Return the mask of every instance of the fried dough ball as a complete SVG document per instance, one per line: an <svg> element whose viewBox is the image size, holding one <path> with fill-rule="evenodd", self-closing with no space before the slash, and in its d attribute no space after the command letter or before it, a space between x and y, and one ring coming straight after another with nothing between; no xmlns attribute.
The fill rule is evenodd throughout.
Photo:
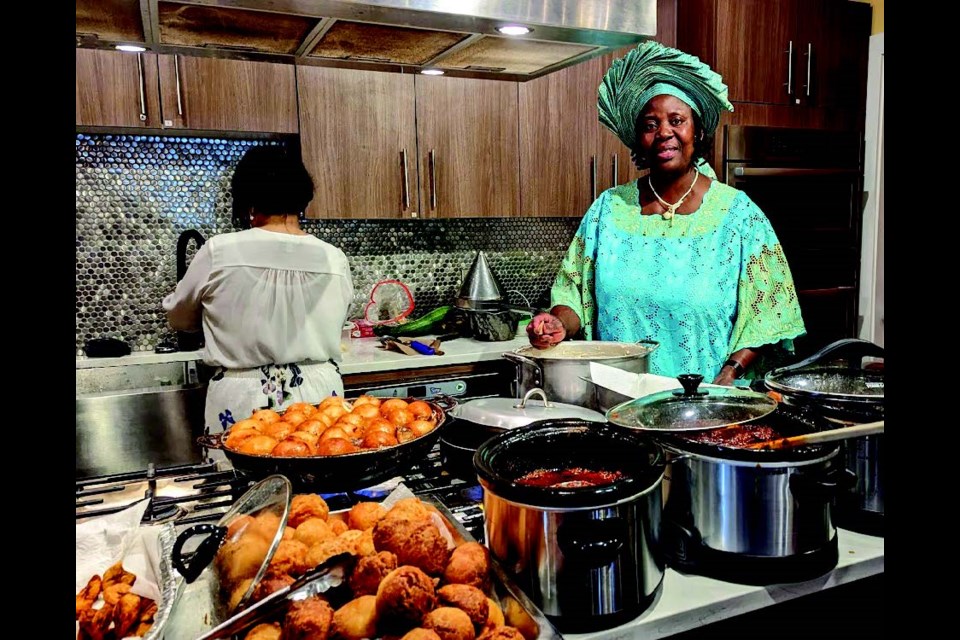
<svg viewBox="0 0 960 640"><path fill-rule="evenodd" d="M455 607L441 606L429 612L423 619L421 624L425 628L434 630L440 636L441 640L474 640L475 632L473 624L468 614L462 610Z"/></svg>
<svg viewBox="0 0 960 640"><path fill-rule="evenodd" d="M434 429L436 425L432 420L414 420L405 426L417 437L424 435Z"/></svg>
<svg viewBox="0 0 960 640"><path fill-rule="evenodd" d="M446 540L435 524L427 519L412 519L401 516L392 516L388 514L376 524L373 530L374 547L378 550L391 551L396 555L400 564L415 566L432 575L442 575L450 555Z"/></svg>
<svg viewBox="0 0 960 640"><path fill-rule="evenodd" d="M288 436L296 430L296 426L293 423L285 421L277 421L263 426L263 433L278 440L282 440Z"/></svg>
<svg viewBox="0 0 960 640"><path fill-rule="evenodd" d="M527 640L522 632L514 627L501 625L485 631L481 634L477 640Z"/></svg>
<svg viewBox="0 0 960 640"><path fill-rule="evenodd" d="M340 396L334 395L326 398L319 403L318 407L319 411L333 406L345 408L348 412L353 409L351 403Z"/></svg>
<svg viewBox="0 0 960 640"><path fill-rule="evenodd" d="M364 595L348 602L335 611L333 619L333 632L336 637L345 640L362 640L366 638L377 638L376 627L377 620L376 595Z"/></svg>
<svg viewBox="0 0 960 640"><path fill-rule="evenodd" d="M259 431L251 429L246 429L238 431L231 429L224 441L225 446L231 449L239 451L242 445L246 440L259 435L263 435Z"/></svg>
<svg viewBox="0 0 960 640"><path fill-rule="evenodd" d="M413 519L430 519L432 513L425 504L417 497L410 497L398 500L388 511L388 516L404 516Z"/></svg>
<svg viewBox="0 0 960 640"><path fill-rule="evenodd" d="M328 439L342 439L349 440L347 433L341 426L331 426L323 431L320 435L318 441L318 445Z"/></svg>
<svg viewBox="0 0 960 640"><path fill-rule="evenodd" d="M343 416L348 414L349 410L340 405L332 405L322 409L318 412L323 414L334 420L339 420Z"/></svg>
<svg viewBox="0 0 960 640"><path fill-rule="evenodd" d="M362 428L361 426L349 421L345 421L341 419L333 426L340 429L345 433L345 439L352 441L357 440L361 438Z"/></svg>
<svg viewBox="0 0 960 640"><path fill-rule="evenodd" d="M239 432L249 430L260 432L263 432L263 427L267 424L260 420L252 418L247 418L233 424L230 428L231 433Z"/></svg>
<svg viewBox="0 0 960 640"><path fill-rule="evenodd" d="M533 640L537 638L539 634L539 628L537 624L517 600L508 596L503 599L503 610L505 621L507 628L513 628L520 632L521 635L529 640Z"/></svg>
<svg viewBox="0 0 960 640"><path fill-rule="evenodd" d="M365 422L380 417L380 412L378 406L370 404L355 405L354 408L350 415L355 415L361 417Z"/></svg>
<svg viewBox="0 0 960 640"><path fill-rule="evenodd" d="M310 547L321 542L334 539L336 535L333 531L329 523L318 517L312 517L302 522L295 530L293 538L299 541Z"/></svg>
<svg viewBox="0 0 960 640"><path fill-rule="evenodd" d="M409 429L405 428L401 428L396 431L397 438L399 443L402 444L411 440L415 439L417 436Z"/></svg>
<svg viewBox="0 0 960 640"><path fill-rule="evenodd" d="M284 531L281 538L283 540L295 540L295 529L288 525L284 527Z"/></svg>
<svg viewBox="0 0 960 640"><path fill-rule="evenodd" d="M325 423L323 420L312 417L296 426L297 432L305 432L314 435L318 437L325 429L331 425Z"/></svg>
<svg viewBox="0 0 960 640"><path fill-rule="evenodd" d="M371 555L359 558L349 578L349 585L355 597L366 595L376 595L379 585L386 575L398 567L397 558L392 552L382 551Z"/></svg>
<svg viewBox="0 0 960 640"><path fill-rule="evenodd" d="M365 530L373 527L379 520L385 516L387 511L381 504L374 502L361 502L354 505L347 514L347 523L350 529Z"/></svg>
<svg viewBox="0 0 960 640"><path fill-rule="evenodd" d="M361 450L349 440L344 438L331 438L323 440L322 435L317 447L317 453L320 455L337 455L353 453Z"/></svg>
<svg viewBox="0 0 960 640"><path fill-rule="evenodd" d="M364 429L364 433L367 434L375 432L381 432L391 434L395 434L398 428L391 422L383 418L378 417L371 420L367 423Z"/></svg>
<svg viewBox="0 0 960 640"><path fill-rule="evenodd" d="M484 592L474 586L462 584L448 584L437 590L438 599L441 605L459 608L467 613L471 621L478 629L486 624L489 617L489 607L488 598Z"/></svg>
<svg viewBox="0 0 960 640"><path fill-rule="evenodd" d="M399 444L398 440L394 435L380 431L373 431L365 434L361 442L361 448L366 449L374 449L393 446Z"/></svg>
<svg viewBox="0 0 960 640"><path fill-rule="evenodd" d="M365 423L366 421L364 417L357 413L351 412L340 417L337 422L347 424L354 425L355 427L359 427Z"/></svg>
<svg viewBox="0 0 960 640"><path fill-rule="evenodd" d="M268 541L272 542L281 525L280 516L272 510L266 509L262 509L255 517L249 533L255 533Z"/></svg>
<svg viewBox="0 0 960 640"><path fill-rule="evenodd" d="M356 555L361 557L371 555L376 553L375 543L373 542L372 527L363 531L356 542Z"/></svg>
<svg viewBox="0 0 960 640"><path fill-rule="evenodd" d="M334 612L328 602L318 595L291 604L285 616L283 626L283 640L325 640L329 637L333 620Z"/></svg>
<svg viewBox="0 0 960 640"><path fill-rule="evenodd" d="M410 403L407 408L417 419L425 420L433 418L433 409L427 402L420 400Z"/></svg>
<svg viewBox="0 0 960 640"><path fill-rule="evenodd" d="M250 455L269 455L278 442L276 438L271 437L267 435L257 435L244 439L238 446L238 452Z"/></svg>
<svg viewBox="0 0 960 640"><path fill-rule="evenodd" d="M232 584L254 576L262 565L270 546L270 542L261 536L247 534L234 541L225 543L216 556L222 582Z"/></svg>
<svg viewBox="0 0 960 640"><path fill-rule="evenodd" d="M343 553L352 553L349 545L339 538L335 538L321 542L310 547L307 554L306 559L307 565L311 568L318 566L333 556Z"/></svg>
<svg viewBox="0 0 960 640"><path fill-rule="evenodd" d="M339 518L335 518L331 517L329 521L331 528L335 535L339 536L346 532L349 528L348 524L343 520Z"/></svg>
<svg viewBox="0 0 960 640"><path fill-rule="evenodd" d="M309 547L302 542L294 540L281 540L270 562L270 568L278 572L284 572L296 577L301 575L311 567L307 565L306 559Z"/></svg>
<svg viewBox="0 0 960 640"><path fill-rule="evenodd" d="M292 437L287 437L280 441L272 450L271 455L279 457L308 457L314 455L315 451L313 447L305 441Z"/></svg>
<svg viewBox="0 0 960 640"><path fill-rule="evenodd" d="M379 586L376 596L376 606L379 618L387 629L394 628L400 629L418 626L425 615L435 608L436 600L433 579L415 566L405 565L393 570L384 577Z"/></svg>
<svg viewBox="0 0 960 640"><path fill-rule="evenodd" d="M381 404L381 399L375 396L363 395L353 401L353 405L354 409L364 405L370 405L378 408Z"/></svg>
<svg viewBox="0 0 960 640"><path fill-rule="evenodd" d="M329 518L329 507L324 499L320 495L309 493L294 495L291 502L288 519L288 524L296 528L305 521L311 518L319 518L325 521Z"/></svg>
<svg viewBox="0 0 960 640"><path fill-rule="evenodd" d="M317 445L319 441L319 435L304 431L298 429L289 435L286 439L298 439L309 445L312 452L311 455L315 455Z"/></svg>
<svg viewBox="0 0 960 640"><path fill-rule="evenodd" d="M400 640L440 640L440 636L432 629L427 629L420 627L418 627L411 630L401 637Z"/></svg>
<svg viewBox="0 0 960 640"><path fill-rule="evenodd" d="M308 417L317 411L317 407L307 402L296 402L287 407L286 411L287 413L294 412L299 412Z"/></svg>
<svg viewBox="0 0 960 640"><path fill-rule="evenodd" d="M282 629L279 623L273 622L261 623L255 626L244 636L244 640L279 640L282 636Z"/></svg>
<svg viewBox="0 0 960 640"><path fill-rule="evenodd" d="M279 413L271 409L261 409L253 412L252 416L250 417L263 423L271 423L280 420L281 417Z"/></svg>
<svg viewBox="0 0 960 640"><path fill-rule="evenodd" d="M489 589L489 583L490 563L489 552L486 547L476 542L467 542L455 548L450 555L449 562L443 572L443 579L446 584L464 584L471 585L485 592Z"/></svg>
<svg viewBox="0 0 960 640"><path fill-rule="evenodd" d="M409 409L403 408L395 408L384 414L386 419L397 427L401 427L409 424L414 421L415 417Z"/></svg>
<svg viewBox="0 0 960 640"><path fill-rule="evenodd" d="M398 398L391 398L381 402L380 407L381 414L385 416L390 412L396 409L406 409L410 405L405 400Z"/></svg>
<svg viewBox="0 0 960 640"><path fill-rule="evenodd" d="M498 603L488 597L488 618L484 625L485 629L491 629L505 624L505 619L504 614Z"/></svg>
<svg viewBox="0 0 960 640"><path fill-rule="evenodd" d="M246 529L254 524L255 520L253 516L248 514L244 514L239 516L229 523L225 540L230 541L243 534Z"/></svg>
<svg viewBox="0 0 960 640"><path fill-rule="evenodd" d="M295 578L291 575L287 573L277 571L272 562L267 572L257 584L251 597L251 602L255 603L276 591L292 584L295 582Z"/></svg>

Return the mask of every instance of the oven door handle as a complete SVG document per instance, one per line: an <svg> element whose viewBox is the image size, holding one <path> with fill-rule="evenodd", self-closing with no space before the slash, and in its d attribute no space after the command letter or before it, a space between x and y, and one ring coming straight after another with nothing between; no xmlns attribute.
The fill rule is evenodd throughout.
<svg viewBox="0 0 960 640"><path fill-rule="evenodd" d="M849 175L859 175L861 170L852 168L817 168L757 167L735 167L733 171L734 175L738 177L781 177L804 176Z"/></svg>

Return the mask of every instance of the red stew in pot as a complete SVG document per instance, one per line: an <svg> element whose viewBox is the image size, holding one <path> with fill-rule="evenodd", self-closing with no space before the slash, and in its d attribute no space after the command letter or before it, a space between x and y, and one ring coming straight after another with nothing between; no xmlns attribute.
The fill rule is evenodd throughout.
<svg viewBox="0 0 960 640"><path fill-rule="evenodd" d="M602 486L610 484L625 476L621 471L591 470L576 467L558 470L537 469L522 476L515 481L520 485L547 488L577 488Z"/></svg>
<svg viewBox="0 0 960 640"><path fill-rule="evenodd" d="M742 424L699 432L684 436L688 441L737 448L781 438L780 434L770 426L759 424Z"/></svg>

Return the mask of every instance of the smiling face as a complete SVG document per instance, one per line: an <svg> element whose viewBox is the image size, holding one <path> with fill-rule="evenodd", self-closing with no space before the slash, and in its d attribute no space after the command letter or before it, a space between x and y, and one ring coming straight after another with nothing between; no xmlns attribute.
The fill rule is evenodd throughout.
<svg viewBox="0 0 960 640"><path fill-rule="evenodd" d="M656 96L647 103L637 121L637 140L639 149L652 172L679 173L687 171L693 162L695 154L695 141L698 133L693 111L689 105L674 96L665 94Z"/></svg>

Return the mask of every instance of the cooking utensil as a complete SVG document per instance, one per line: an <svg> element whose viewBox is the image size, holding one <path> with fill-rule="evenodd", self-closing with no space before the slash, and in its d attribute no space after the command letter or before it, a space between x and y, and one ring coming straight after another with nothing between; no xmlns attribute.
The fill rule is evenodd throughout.
<svg viewBox="0 0 960 640"><path fill-rule="evenodd" d="M580 420L557 420L514 428L480 445L473 462L483 491L484 523L487 543L493 556L512 574L532 600L563 633L606 629L634 618L648 608L661 588L664 566L659 546L664 453L659 445L636 433ZM531 486L517 481L536 470L570 470L575 468L622 473L621 477L601 486L573 487Z"/></svg>
<svg viewBox="0 0 960 640"><path fill-rule="evenodd" d="M601 424L606 421L602 414L579 406L560 403L550 402L543 390L535 388L527 392L521 401L514 398L484 398L463 402L447 413L452 420L440 438L440 447L445 470L452 474L465 479L476 480L476 475L473 465L473 456L480 445L487 440L507 430L549 420L568 419L578 419Z"/></svg>
<svg viewBox="0 0 960 640"><path fill-rule="evenodd" d="M478 251L473 262L462 283L455 304L460 308L474 310L500 310L504 297L504 290L496 276L490 268L485 255L483 251Z"/></svg>
<svg viewBox="0 0 960 640"><path fill-rule="evenodd" d="M99 338L86 341L84 345L84 352L87 356L92 358L111 357L120 357L130 355L131 349L127 343L121 340L113 338Z"/></svg>
<svg viewBox="0 0 960 640"><path fill-rule="evenodd" d="M664 432L695 431L739 424L767 416L778 407L776 401L768 395L736 387L714 387L707 390L698 390L704 376L698 374L684 374L677 377L683 390L665 391L634 399L615 406L606 412L607 420L616 425L632 429Z"/></svg>
<svg viewBox="0 0 960 640"><path fill-rule="evenodd" d="M590 377L590 362L598 362L636 373L646 373L649 369L649 356L660 346L657 341L644 340L634 343L603 341L565 341L549 349L541 350L531 346L504 353L503 357L517 364L517 396L521 397L532 388L543 388L549 397L557 401L597 410L596 398L591 387L582 377Z"/></svg>
<svg viewBox="0 0 960 640"><path fill-rule="evenodd" d="M744 447L750 449L782 449L843 440L870 435L882 434L884 430L884 421L874 422L828 430L817 433L788 437L752 444Z"/></svg>
<svg viewBox="0 0 960 640"><path fill-rule="evenodd" d="M272 474L281 474L289 478L295 488L327 492L340 492L369 486L398 475L424 457L436 443L447 423L446 411L439 403L446 402L442 397L425 401L431 406L436 427L424 435L404 443L388 447L330 456L286 457L251 455L232 450L224 445L230 430L215 434L202 436L197 441L207 448L222 450L234 467L255 477L261 477ZM410 403L416 398L405 398Z"/></svg>

